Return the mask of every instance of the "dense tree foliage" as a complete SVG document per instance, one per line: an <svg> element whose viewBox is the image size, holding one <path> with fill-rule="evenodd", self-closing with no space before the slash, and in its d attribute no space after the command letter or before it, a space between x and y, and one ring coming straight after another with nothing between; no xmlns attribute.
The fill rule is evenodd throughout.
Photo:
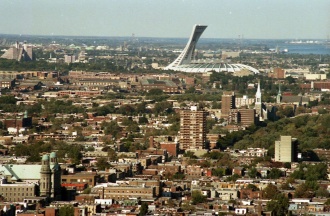
<svg viewBox="0 0 330 216"><path fill-rule="evenodd" d="M280 193L278 189L275 185L271 184L268 184L266 188L263 191L263 198L268 199L273 199Z"/></svg>
<svg viewBox="0 0 330 216"><path fill-rule="evenodd" d="M242 149L249 147L258 147L270 149L274 148L275 141L279 139L281 135L289 135L298 139L299 147L300 151L304 151L311 150L317 148L321 148L330 149L330 114L326 114L322 115L317 115L313 116L309 115L305 115L293 118L287 118L281 119L276 122L268 122L266 127L259 128L255 131L251 133L240 131L231 133L230 136L224 138L220 141L221 145L228 146L234 145L236 149L237 148Z"/></svg>
<svg viewBox="0 0 330 216"><path fill-rule="evenodd" d="M280 193L276 195L271 201L267 202L267 209L268 211L272 211L272 215L286 215L286 214L288 210L289 204L289 200L284 194L280 194Z"/></svg>
<svg viewBox="0 0 330 216"><path fill-rule="evenodd" d="M62 216L74 216L74 209L72 205L67 205L60 207L59 211L59 215Z"/></svg>
<svg viewBox="0 0 330 216"><path fill-rule="evenodd" d="M298 169L297 169L292 173L290 177L296 179L308 180L309 181L325 180L328 178L327 175L327 164L323 163L317 163L319 164L311 165L307 165L301 164Z"/></svg>
<svg viewBox="0 0 330 216"><path fill-rule="evenodd" d="M260 177L260 174L255 167L253 167L249 170L248 171L248 175L251 179L252 178Z"/></svg>
<svg viewBox="0 0 330 216"><path fill-rule="evenodd" d="M97 160L96 165L99 171L103 171L109 168L110 168L110 164L108 163L107 159L103 157L99 157Z"/></svg>
<svg viewBox="0 0 330 216"><path fill-rule="evenodd" d="M49 63L44 60L34 61L23 61L19 62L15 60L1 59L0 60L0 69L2 70L17 71L35 71L46 70L50 71L55 69L53 68L55 68L60 71L80 70L93 71L107 71L111 72L115 71L118 72L122 71L121 72L125 71L123 66L116 66L115 64L110 61L106 60L98 59L98 61L90 62L86 64L84 63L72 63L68 64L64 63Z"/></svg>
<svg viewBox="0 0 330 216"><path fill-rule="evenodd" d="M148 212L148 204L145 202L144 202L141 204L139 216L145 216Z"/></svg>
<svg viewBox="0 0 330 216"><path fill-rule="evenodd" d="M205 202L207 198L199 191L198 190L194 190L194 192L193 190L191 196L192 200L192 204L196 205L196 204Z"/></svg>
<svg viewBox="0 0 330 216"><path fill-rule="evenodd" d="M300 198L311 198L315 196L315 192L319 189L319 186L316 181L306 181L306 182L299 185L296 189L294 195L295 193L295 197Z"/></svg>
<svg viewBox="0 0 330 216"><path fill-rule="evenodd" d="M269 173L268 176L269 179L277 179L281 177L282 175L282 171L276 168L272 168Z"/></svg>
<svg viewBox="0 0 330 216"><path fill-rule="evenodd" d="M103 121L105 122L102 122L101 127L103 129L105 134L107 135L111 134L113 138L114 136L114 138L119 136L119 134L121 131L122 130L116 121L107 122Z"/></svg>
<svg viewBox="0 0 330 216"><path fill-rule="evenodd" d="M57 155L58 158L63 159L67 158L71 160L72 163L80 164L80 161L82 157L82 153L81 152L83 148L81 145L70 145L66 143L61 141L56 141L55 143L52 139L50 142L46 142L40 141L29 144L30 145L20 144L16 145L14 150L13 153L17 156L28 156L27 161L32 162L40 162L41 160L41 154L44 153L49 153L53 151L56 151Z"/></svg>

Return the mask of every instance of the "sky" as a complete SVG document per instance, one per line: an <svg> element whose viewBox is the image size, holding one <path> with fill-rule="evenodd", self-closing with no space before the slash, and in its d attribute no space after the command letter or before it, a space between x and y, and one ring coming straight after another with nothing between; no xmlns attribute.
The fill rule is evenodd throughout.
<svg viewBox="0 0 330 216"><path fill-rule="evenodd" d="M242 37L248 39L327 39L330 34L330 0L0 0L0 34L45 35L96 36L130 36L134 33L136 37L154 37L189 38L194 24L204 24L208 26L202 37L209 38L235 38Z"/></svg>

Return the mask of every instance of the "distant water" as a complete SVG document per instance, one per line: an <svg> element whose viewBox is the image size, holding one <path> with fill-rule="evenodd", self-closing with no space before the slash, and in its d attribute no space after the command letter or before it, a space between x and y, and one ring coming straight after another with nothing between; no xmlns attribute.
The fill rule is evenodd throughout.
<svg viewBox="0 0 330 216"><path fill-rule="evenodd" d="M306 54L326 55L330 55L330 44L326 45L327 44L299 44L285 43L280 45L279 43L278 47L281 49L279 50L288 49L289 53Z"/></svg>
<svg viewBox="0 0 330 216"><path fill-rule="evenodd" d="M246 44L262 44L271 49L276 49L277 46L281 52L282 51L286 49L288 50L288 53L303 54L328 55L330 55L330 43L326 43L326 41L323 41L319 43L289 43L288 41L282 40L251 40L246 42L248 43Z"/></svg>
<svg viewBox="0 0 330 216"><path fill-rule="evenodd" d="M324 40L319 40L318 39L319 43L291 43L290 44L288 40L258 39L243 39L245 40L240 42L243 44L242 47L252 45L261 46L265 46L270 49L276 49L277 46L281 52L285 49L288 49L288 53L303 54L329 55L330 55L330 43L328 43ZM222 43L236 44L236 47L239 43L239 41L234 39L205 39L201 38L201 43L206 42L212 42L221 44ZM307 40L302 40L305 41Z"/></svg>

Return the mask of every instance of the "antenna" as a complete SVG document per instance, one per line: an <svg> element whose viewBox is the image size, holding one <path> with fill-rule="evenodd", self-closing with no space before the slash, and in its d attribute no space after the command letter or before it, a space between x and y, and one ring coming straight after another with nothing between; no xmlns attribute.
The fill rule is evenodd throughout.
<svg viewBox="0 0 330 216"><path fill-rule="evenodd" d="M241 51L241 35L238 35L239 45L239 51Z"/></svg>

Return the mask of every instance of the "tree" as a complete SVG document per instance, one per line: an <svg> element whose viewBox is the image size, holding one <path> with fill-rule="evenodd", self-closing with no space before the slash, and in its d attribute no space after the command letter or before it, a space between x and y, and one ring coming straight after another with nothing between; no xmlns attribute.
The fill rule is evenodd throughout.
<svg viewBox="0 0 330 216"><path fill-rule="evenodd" d="M116 151L112 148L110 148L106 151L108 152L108 156L110 160L111 161L116 161L118 158Z"/></svg>
<svg viewBox="0 0 330 216"><path fill-rule="evenodd" d="M290 117L294 116L294 112L293 107L289 106L286 106L283 110L282 112L284 116L289 117Z"/></svg>
<svg viewBox="0 0 330 216"><path fill-rule="evenodd" d="M307 172L305 173L306 179L307 180L311 181L322 180L326 180L327 178L327 165L324 163L318 163L320 164L311 165L307 167Z"/></svg>
<svg viewBox="0 0 330 216"><path fill-rule="evenodd" d="M147 94L147 96L158 95L162 95L163 94L163 90L156 88L152 89L150 89Z"/></svg>
<svg viewBox="0 0 330 216"><path fill-rule="evenodd" d="M139 216L143 216L147 214L148 212L148 204L145 202L144 202L141 204Z"/></svg>
<svg viewBox="0 0 330 216"><path fill-rule="evenodd" d="M266 188L263 191L263 198L268 199L274 199L279 193L279 192L276 186L272 184L268 184Z"/></svg>
<svg viewBox="0 0 330 216"><path fill-rule="evenodd" d="M289 84L291 84L295 83L295 79L291 76L287 76L289 77L286 77L286 81L287 80Z"/></svg>
<svg viewBox="0 0 330 216"><path fill-rule="evenodd" d="M188 89L186 89L185 93L188 94L194 94L196 90L194 86L189 87Z"/></svg>
<svg viewBox="0 0 330 216"><path fill-rule="evenodd" d="M289 204L289 200L284 194L278 193L272 200L267 203L267 209L268 211L272 211L272 215L286 215L286 214L288 210Z"/></svg>
<svg viewBox="0 0 330 216"><path fill-rule="evenodd" d="M249 184L245 187L248 189L250 189L254 191L259 191L259 189L256 185L252 184Z"/></svg>
<svg viewBox="0 0 330 216"><path fill-rule="evenodd" d="M231 176L227 177L226 181L229 181L234 182L242 176L239 176L239 175L235 173L236 174L234 174Z"/></svg>
<svg viewBox="0 0 330 216"><path fill-rule="evenodd" d="M184 157L188 157L192 159L197 159L197 156L193 153L195 152L190 151L186 151L183 155Z"/></svg>
<svg viewBox="0 0 330 216"><path fill-rule="evenodd" d="M67 150L68 152L68 157L71 159L72 163L76 164L80 164L81 160L83 156L81 152L82 148L82 146L80 145L75 145L73 146L69 146Z"/></svg>
<svg viewBox="0 0 330 216"><path fill-rule="evenodd" d="M212 176L216 176L221 177L225 175L226 175L226 170L223 168L218 168L220 167L212 169Z"/></svg>
<svg viewBox="0 0 330 216"><path fill-rule="evenodd" d="M185 178L185 174L177 172L178 173L175 173L172 177L172 179L177 179L181 180Z"/></svg>
<svg viewBox="0 0 330 216"><path fill-rule="evenodd" d="M110 164L108 163L106 158L102 157L101 157L97 159L96 165L99 171L103 170L103 171L109 168L110 168Z"/></svg>
<svg viewBox="0 0 330 216"><path fill-rule="evenodd" d="M277 179L281 177L282 175L282 171L276 168L272 168L269 173L268 176L268 178L273 179Z"/></svg>
<svg viewBox="0 0 330 216"><path fill-rule="evenodd" d="M295 197L300 198L310 198L314 197L316 191L318 190L319 186L316 181L306 181L305 183L301 184L296 188L295 193Z"/></svg>
<svg viewBox="0 0 330 216"><path fill-rule="evenodd" d="M325 188L324 187L320 187L316 190L315 195L317 197L323 197L328 198L330 195L329 191Z"/></svg>
<svg viewBox="0 0 330 216"><path fill-rule="evenodd" d="M116 121L113 121L109 122L102 122L101 126L104 130L104 133L107 135L111 134L114 137L118 137L119 133L121 132L121 128L120 127Z"/></svg>
<svg viewBox="0 0 330 216"><path fill-rule="evenodd" d="M140 116L138 121L140 121L137 123L142 124L147 124L148 123L148 119L144 116L141 117Z"/></svg>
<svg viewBox="0 0 330 216"><path fill-rule="evenodd" d="M252 167L248 172L248 174L250 178L255 178L260 176L260 175L255 167Z"/></svg>
<svg viewBox="0 0 330 216"><path fill-rule="evenodd" d="M87 188L83 190L83 194L90 194L91 193L91 189L92 188L88 187Z"/></svg>
<svg viewBox="0 0 330 216"><path fill-rule="evenodd" d="M65 206L60 207L59 211L59 215L62 216L74 216L74 210L73 206L69 205L65 205Z"/></svg>
<svg viewBox="0 0 330 216"><path fill-rule="evenodd" d="M195 190L193 191L192 192L192 196L191 194L192 200L192 204L195 205L199 203L202 203L206 201L207 197L201 194L203 193L199 192L201 191Z"/></svg>

